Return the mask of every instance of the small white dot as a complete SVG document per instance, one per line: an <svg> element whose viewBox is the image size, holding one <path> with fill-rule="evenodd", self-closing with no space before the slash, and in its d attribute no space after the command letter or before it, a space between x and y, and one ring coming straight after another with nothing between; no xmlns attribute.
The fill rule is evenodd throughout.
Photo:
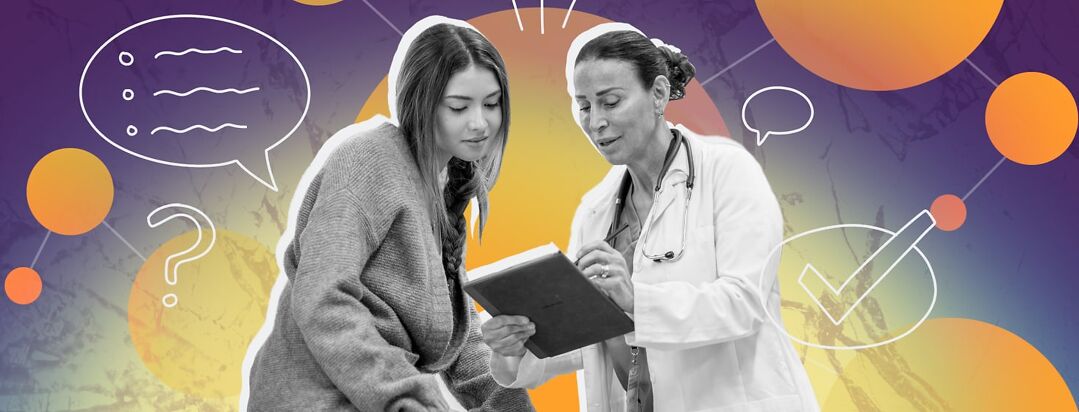
<svg viewBox="0 0 1079 412"><path fill-rule="evenodd" d="M138 133L138 129L134 126L132 125L128 125L126 131L128 135L133 137L134 136Z"/></svg>
<svg viewBox="0 0 1079 412"><path fill-rule="evenodd" d="M119 54L119 62L124 66L131 66L134 62L134 57L130 52L124 51Z"/></svg>
<svg viewBox="0 0 1079 412"><path fill-rule="evenodd" d="M178 297L174 294L167 294L162 298L162 302L165 307L171 308L175 306L178 302Z"/></svg>
<svg viewBox="0 0 1079 412"><path fill-rule="evenodd" d="M125 101L130 101L134 98L134 94L133 90L129 89L124 89L122 93L122 96Z"/></svg>

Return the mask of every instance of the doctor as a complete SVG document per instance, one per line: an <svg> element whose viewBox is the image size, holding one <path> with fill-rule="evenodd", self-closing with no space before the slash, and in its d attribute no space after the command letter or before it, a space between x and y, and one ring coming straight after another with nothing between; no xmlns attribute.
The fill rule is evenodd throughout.
<svg viewBox="0 0 1079 412"><path fill-rule="evenodd" d="M701 138L682 128L669 125L663 115L668 102L684 97L685 88L695 69L677 49L655 44L629 25L608 23L589 30L575 40L569 54L567 74L580 125L612 167L606 177L584 197L574 216L568 253L579 258L578 267L635 321L635 332L548 359L538 359L522 346L536 330L526 317L497 316L482 326L484 340L492 349L492 375L501 386L533 388L558 375L577 371L582 411L819 411L808 377L785 333L765 317L780 312L780 297L776 277L778 259L768 262L768 251L782 240L782 219L779 206L758 163L741 145L725 138Z"/></svg>

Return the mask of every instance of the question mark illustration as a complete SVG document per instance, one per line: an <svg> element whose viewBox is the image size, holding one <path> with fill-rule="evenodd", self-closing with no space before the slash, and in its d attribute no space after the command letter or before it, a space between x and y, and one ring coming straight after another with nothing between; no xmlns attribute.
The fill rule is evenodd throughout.
<svg viewBox="0 0 1079 412"><path fill-rule="evenodd" d="M175 218L184 218L192 222L195 226L198 237L193 245L182 251L168 256L165 261L164 268L164 277L167 285L177 285L177 273L180 266L184 264L198 259L206 255L213 247L216 240L216 228L207 215L197 208L182 203L171 203L157 208L148 214L147 223L152 229ZM191 212L201 217L208 225L211 233L211 237L208 245L203 245L203 227L199 220L192 216ZM165 307L172 308L178 303L178 298L173 292L162 297L162 302ZM195 252L202 246L201 252ZM167 213L172 213L163 217ZM184 257L193 254L193 256Z"/></svg>

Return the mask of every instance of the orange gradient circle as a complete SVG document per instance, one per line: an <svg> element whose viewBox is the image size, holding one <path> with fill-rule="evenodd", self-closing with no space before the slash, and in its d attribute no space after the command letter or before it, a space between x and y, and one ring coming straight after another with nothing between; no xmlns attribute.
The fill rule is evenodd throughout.
<svg viewBox="0 0 1079 412"><path fill-rule="evenodd" d="M1011 76L996 88L988 101L985 117L986 129L993 145L1002 155L1014 162L1026 165L1040 165L1055 159L1067 150L1074 139L1079 121L1076 103L1069 89L1054 77L1038 72L1026 72Z"/></svg>
<svg viewBox="0 0 1079 412"><path fill-rule="evenodd" d="M888 347L840 354L823 353L810 363L809 369L823 411L850 412L871 410L890 411L1077 411L1075 400L1064 379L1051 362L1036 348L1022 338L1003 328L981 321L958 318L942 318L928 320L914 334Z"/></svg>
<svg viewBox="0 0 1079 412"><path fill-rule="evenodd" d="M293 0L298 3L310 6L325 6L335 4L340 2L343 0Z"/></svg>
<svg viewBox="0 0 1079 412"><path fill-rule="evenodd" d="M838 0L798 1L786 0L757 0L756 4L765 24L780 46L802 66L819 76L837 84L857 89L878 91L903 89L921 84L942 75L963 61L981 42L993 24L1004 0L947 0L866 1Z"/></svg>
<svg viewBox="0 0 1079 412"><path fill-rule="evenodd" d="M17 304L24 305L28 305L36 301L40 295L42 290L42 282L40 276L34 269L26 267L18 267L9 272L4 283L4 289L6 294L10 300Z"/></svg>
<svg viewBox="0 0 1079 412"><path fill-rule="evenodd" d="M946 194L935 199L931 205L930 211L936 223L936 227L943 231L954 231L961 227L965 221L967 213L966 207L963 201L957 196L953 194Z"/></svg>
<svg viewBox="0 0 1079 412"><path fill-rule="evenodd" d="M88 152L77 148L65 148L51 152L38 161L32 170L27 181L26 197L31 213L40 224L50 231L65 235L79 235L90 231L102 222L111 208L114 195L113 181L110 172L100 159Z"/></svg>
<svg viewBox="0 0 1079 412"><path fill-rule="evenodd" d="M475 268L551 241L566 250L573 214L585 192L597 184L611 167L592 145L575 121L565 77L566 54L572 41L585 30L610 21L605 18L574 10L565 29L560 28L561 21L547 23L545 35L539 32L540 8L520 9L521 20L526 22L524 32L518 28L513 10L497 12L467 20L493 43L502 56L507 67L512 105L510 132L500 174L495 188L490 195L491 213L480 243L477 235L468 239L466 267ZM667 106L666 120L702 134L730 136L716 105L697 79L686 86L686 97ZM529 392L537 411L573 411L578 409L578 390L575 374L566 374L554 378ZM356 119L361 122L377 114L389 115L387 100L388 85L385 77L364 103ZM547 16L564 15L565 10L547 8ZM537 194L543 198L543 202L536 202Z"/></svg>

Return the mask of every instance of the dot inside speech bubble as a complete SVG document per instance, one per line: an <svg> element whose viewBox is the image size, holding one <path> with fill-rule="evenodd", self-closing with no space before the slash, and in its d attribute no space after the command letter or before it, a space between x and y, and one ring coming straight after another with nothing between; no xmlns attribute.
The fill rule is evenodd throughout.
<svg viewBox="0 0 1079 412"><path fill-rule="evenodd" d="M278 40L251 26L219 17L187 14L152 18L127 27L104 42L87 62L79 82L80 105L87 122L104 140L133 156L171 166L206 168L235 164L260 183L275 191L277 187L269 159L269 151L283 142L299 127L310 106L310 82L304 67L292 52Z"/></svg>
<svg viewBox="0 0 1079 412"><path fill-rule="evenodd" d="M796 89L784 86L771 86L760 89L749 96L745 101L743 105L741 114L743 123L745 127L756 135L756 141L758 146L763 145L766 140L771 136L784 135L788 135L800 132L807 128L812 122L814 115L814 108L810 99L803 93ZM772 93L785 93L797 95L808 105L809 112L808 117L802 125L792 129L786 128L775 130L771 128L767 127L767 122L758 122L757 128L751 125L747 118L747 110L752 100L761 94L770 91L775 91Z"/></svg>

